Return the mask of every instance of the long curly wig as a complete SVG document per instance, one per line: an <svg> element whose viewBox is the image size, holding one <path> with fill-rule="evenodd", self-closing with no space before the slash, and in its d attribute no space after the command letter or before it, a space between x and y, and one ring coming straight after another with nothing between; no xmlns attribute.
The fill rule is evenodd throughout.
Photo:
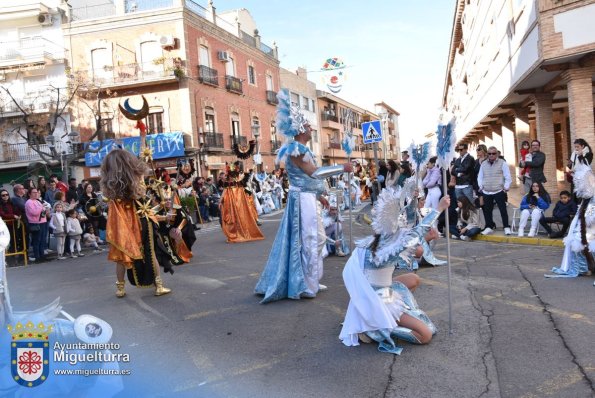
<svg viewBox="0 0 595 398"><path fill-rule="evenodd" d="M104 159L101 166L101 176L100 185L103 195L110 199L137 199L145 195L145 190L142 184L142 177L150 171L148 165L133 154L123 149L113 149Z"/></svg>

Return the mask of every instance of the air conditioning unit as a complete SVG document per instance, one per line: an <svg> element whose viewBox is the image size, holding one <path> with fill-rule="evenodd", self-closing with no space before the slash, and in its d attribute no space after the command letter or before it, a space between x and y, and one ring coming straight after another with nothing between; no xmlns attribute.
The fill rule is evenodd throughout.
<svg viewBox="0 0 595 398"><path fill-rule="evenodd" d="M223 62L227 62L230 60L229 55L226 51L218 51L218 59Z"/></svg>
<svg viewBox="0 0 595 398"><path fill-rule="evenodd" d="M160 37L160 44L162 48L167 49L172 49L176 47L176 38L171 35L165 35Z"/></svg>
<svg viewBox="0 0 595 398"><path fill-rule="evenodd" d="M39 23L44 26L52 25L53 22L52 17L50 14L45 13L43 14L38 15L38 19L37 17Z"/></svg>

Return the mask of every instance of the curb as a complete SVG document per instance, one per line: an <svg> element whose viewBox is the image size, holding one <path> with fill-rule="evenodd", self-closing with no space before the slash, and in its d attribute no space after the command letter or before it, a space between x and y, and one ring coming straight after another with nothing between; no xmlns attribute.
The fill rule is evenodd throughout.
<svg viewBox="0 0 595 398"><path fill-rule="evenodd" d="M537 238L525 237L500 236L488 235L483 235L479 234L473 239L475 240L491 242L504 243L518 244L539 246L550 247L564 247L564 243L562 239Z"/></svg>

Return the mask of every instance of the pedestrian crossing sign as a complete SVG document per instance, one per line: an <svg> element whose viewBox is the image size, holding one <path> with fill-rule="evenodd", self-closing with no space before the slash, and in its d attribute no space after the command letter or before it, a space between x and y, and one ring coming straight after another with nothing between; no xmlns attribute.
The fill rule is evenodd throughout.
<svg viewBox="0 0 595 398"><path fill-rule="evenodd" d="M362 123L363 139L364 144L370 144L376 142L382 142L382 134L381 123L378 119L374 121Z"/></svg>

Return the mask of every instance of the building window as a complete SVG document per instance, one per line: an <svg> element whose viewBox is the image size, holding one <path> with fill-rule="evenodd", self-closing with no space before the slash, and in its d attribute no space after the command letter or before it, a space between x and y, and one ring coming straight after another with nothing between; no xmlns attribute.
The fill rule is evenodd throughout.
<svg viewBox="0 0 595 398"><path fill-rule="evenodd" d="M199 63L200 65L209 66L210 68L210 63L208 47L201 45L199 48Z"/></svg>
<svg viewBox="0 0 595 398"><path fill-rule="evenodd" d="M111 60L111 55L107 48L97 48L91 51L92 68L93 80L106 80L112 77L112 72L109 70L112 65Z"/></svg>
<svg viewBox="0 0 595 398"><path fill-rule="evenodd" d="M315 102L312 98L311 101L310 99L311 103L310 111L314 112L316 111L315 108Z"/></svg>
<svg viewBox="0 0 595 398"><path fill-rule="evenodd" d="M271 137L275 136L276 134L276 125L275 121L271 121L270 129L270 133Z"/></svg>
<svg viewBox="0 0 595 398"><path fill-rule="evenodd" d="M310 111L310 99L306 97L302 97L302 99L303 109L306 110Z"/></svg>
<svg viewBox="0 0 595 398"><path fill-rule="evenodd" d="M291 105L295 107L299 107L300 106L299 101L299 95L294 93L292 93L290 94L291 100Z"/></svg>
<svg viewBox="0 0 595 398"><path fill-rule="evenodd" d="M274 91L273 79L271 75L267 74L266 77L266 90L269 91Z"/></svg>
<svg viewBox="0 0 595 398"><path fill-rule="evenodd" d="M248 68L248 78L249 84L256 85L256 78L255 71L253 66L249 65Z"/></svg>
<svg viewBox="0 0 595 398"><path fill-rule="evenodd" d="M318 142L318 134L317 130L312 130L312 141L314 142Z"/></svg>
<svg viewBox="0 0 595 398"><path fill-rule="evenodd" d="M205 133L214 133L215 131L215 118L214 111L212 108L208 107L205 110Z"/></svg>
<svg viewBox="0 0 595 398"><path fill-rule="evenodd" d="M146 117L147 123L147 134L156 134L163 133L163 111L158 111L160 112L151 113Z"/></svg>
<svg viewBox="0 0 595 398"><path fill-rule="evenodd" d="M225 63L225 68L227 77L228 76L234 76L235 78L235 71L234 60L230 55L229 60L229 61Z"/></svg>
<svg viewBox="0 0 595 398"><path fill-rule="evenodd" d="M232 137L234 142L239 142L240 140L241 135L240 128L240 121L239 114L238 114L234 112L231 116L231 127Z"/></svg>
<svg viewBox="0 0 595 398"><path fill-rule="evenodd" d="M105 138L107 139L111 139L115 138L115 135L113 129L113 118L102 118L102 126Z"/></svg>
<svg viewBox="0 0 595 398"><path fill-rule="evenodd" d="M149 41L141 43L141 63L140 68L143 74L144 75L148 75L159 74L159 72L163 71L163 65L155 62L157 60L163 58L163 53L162 49L160 45L157 41Z"/></svg>

